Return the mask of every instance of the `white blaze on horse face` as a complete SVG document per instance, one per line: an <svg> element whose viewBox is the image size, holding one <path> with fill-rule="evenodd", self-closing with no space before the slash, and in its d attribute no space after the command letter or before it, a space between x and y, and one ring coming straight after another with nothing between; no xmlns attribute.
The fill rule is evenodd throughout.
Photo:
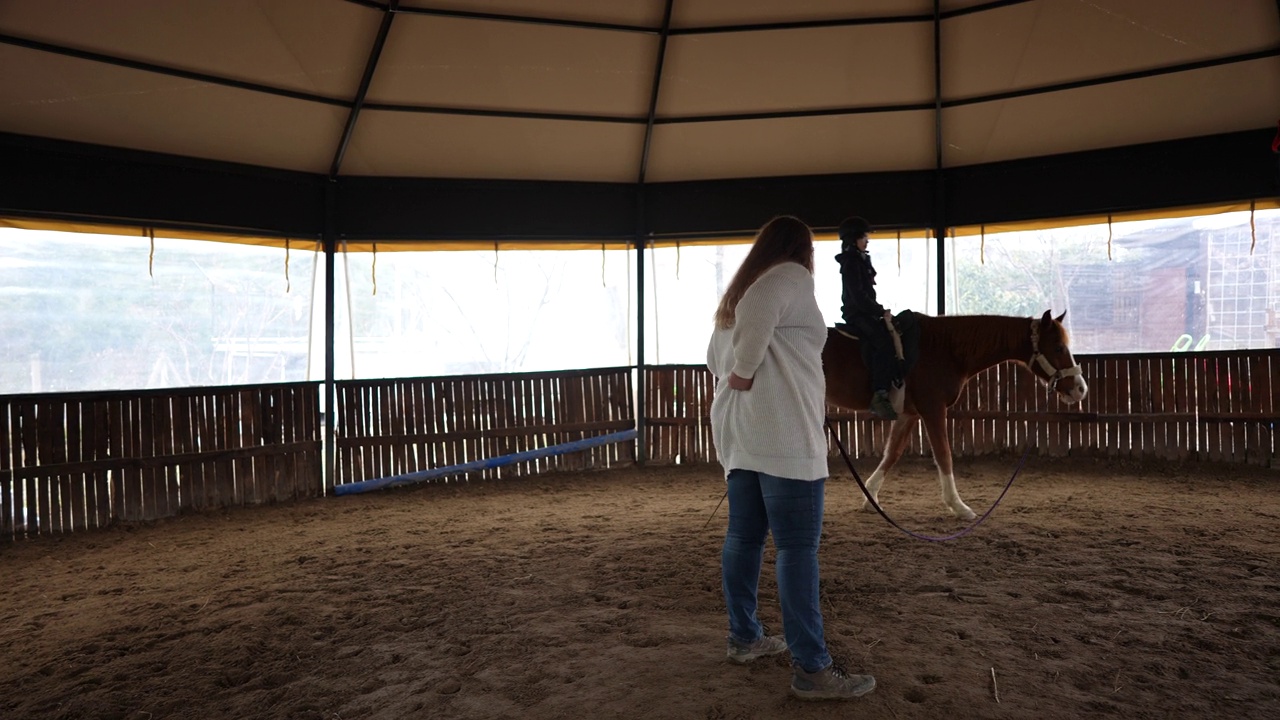
<svg viewBox="0 0 1280 720"><path fill-rule="evenodd" d="M1068 404L1080 403L1088 393L1088 386L1082 372L1061 378L1055 387L1061 399ZM1068 367L1079 368L1069 351L1067 357Z"/></svg>
<svg viewBox="0 0 1280 720"><path fill-rule="evenodd" d="M1087 394L1088 390L1087 384L1082 375L1077 375L1063 380L1070 386L1066 392L1059 391L1066 402L1072 404L1081 402Z"/></svg>

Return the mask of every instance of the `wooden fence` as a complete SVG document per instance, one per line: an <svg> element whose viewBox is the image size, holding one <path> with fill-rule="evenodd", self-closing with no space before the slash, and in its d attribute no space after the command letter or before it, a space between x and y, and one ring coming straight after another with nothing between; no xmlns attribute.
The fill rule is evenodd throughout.
<svg viewBox="0 0 1280 720"><path fill-rule="evenodd" d="M224 388L0 396L0 538L102 527L116 521L151 520L194 510L316 496L324 493L318 382ZM1039 453L1203 460L1280 467L1280 350L1255 351L1092 356L1078 357L1091 391L1082 406L1062 406L1022 367L1008 363L982 372L964 388L948 423L956 456L1014 452L1033 442ZM338 382L335 415L337 467L331 485L411 473L528 451L628 429L635 425L631 367L575 371ZM648 366L642 406L646 457L655 464L716 462L708 421L714 384L704 365ZM625 442L483 470L481 478L510 478L553 470L613 467L635 463L635 443ZM855 456L878 456L890 424L865 414L829 408L840 439ZM908 452L929 452L917 427Z"/></svg>
<svg viewBox="0 0 1280 720"><path fill-rule="evenodd" d="M399 475L537 449L632 428L635 420L630 367L553 372L337 382L336 485ZM494 478L520 476L551 470L613 467L635 463L634 443L616 443L574 453L526 461L480 471L479 477Z"/></svg>
<svg viewBox="0 0 1280 720"><path fill-rule="evenodd" d="M1091 390L1081 406L1061 405L1024 367L1008 363L986 370L968 382L950 413L948 428L955 456L975 456L1023 449L1029 441L1046 456L1071 454L1143 458L1194 459L1280 467L1280 398L1280 349L1199 353L1167 353L1077 357ZM648 367L644 414L648 421L647 456L656 463L714 462L716 457L709 430L709 413L714 383L702 365ZM855 456L877 456L882 452L890 424L866 414L831 408L827 409L843 445ZM916 426L908 452L927 453L921 429Z"/></svg>
<svg viewBox="0 0 1280 720"><path fill-rule="evenodd" d="M144 521L175 515L182 511L255 504L318 495L321 490L321 442L317 382L216 388L0 396L0 538L102 527L116 521Z"/></svg>

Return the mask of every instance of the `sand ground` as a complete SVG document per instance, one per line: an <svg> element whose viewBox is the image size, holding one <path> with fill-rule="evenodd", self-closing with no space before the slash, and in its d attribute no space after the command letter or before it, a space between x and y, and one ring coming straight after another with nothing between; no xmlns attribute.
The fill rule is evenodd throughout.
<svg viewBox="0 0 1280 720"><path fill-rule="evenodd" d="M503 482L452 483L183 517L153 524L0 544L0 718L292 718L338 720L410 718L1082 718L1280 718L1280 472L1257 468L1032 458L991 520L963 539L940 544L916 541L856 507L861 494L846 472L833 469L821 555L823 603L829 646L850 670L877 676L875 692L845 703L806 703L789 697L786 655L741 667L726 663L719 563L725 509L707 523L724 487L718 468L645 468L542 476ZM900 523L926 533L945 534L963 526L945 515L929 460L914 457L886 484L880 499ZM961 497L981 513L1010 477L1016 457L958 462ZM763 620L781 629L769 549L761 588Z"/></svg>

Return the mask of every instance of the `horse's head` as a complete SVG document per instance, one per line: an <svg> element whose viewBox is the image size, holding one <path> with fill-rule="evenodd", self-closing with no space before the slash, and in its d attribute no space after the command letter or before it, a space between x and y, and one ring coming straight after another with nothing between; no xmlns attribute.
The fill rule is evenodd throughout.
<svg viewBox="0 0 1280 720"><path fill-rule="evenodd" d="M1088 387L1080 368L1075 362L1068 346L1068 337L1062 322L1065 312L1054 319L1047 310L1040 319L1032 321L1031 334L1032 356L1028 364L1033 373L1043 382L1054 390L1063 402L1074 403L1081 401L1087 393Z"/></svg>

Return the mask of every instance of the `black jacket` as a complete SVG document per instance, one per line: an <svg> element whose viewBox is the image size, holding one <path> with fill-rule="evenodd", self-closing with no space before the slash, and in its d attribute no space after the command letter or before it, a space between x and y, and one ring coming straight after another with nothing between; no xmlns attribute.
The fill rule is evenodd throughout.
<svg viewBox="0 0 1280 720"><path fill-rule="evenodd" d="M847 323L857 317L872 317L877 319L884 315L885 309L876 299L875 280L876 273L868 253L859 250L854 246L835 256L841 267L843 289L842 300L842 312Z"/></svg>

